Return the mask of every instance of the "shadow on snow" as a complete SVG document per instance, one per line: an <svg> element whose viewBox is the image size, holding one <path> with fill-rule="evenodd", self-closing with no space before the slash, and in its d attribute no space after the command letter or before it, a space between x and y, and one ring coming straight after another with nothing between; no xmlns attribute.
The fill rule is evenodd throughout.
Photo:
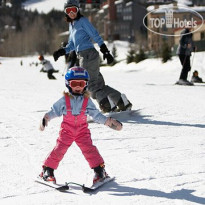
<svg viewBox="0 0 205 205"><path fill-rule="evenodd" d="M205 204L205 198L196 196L191 193L196 191L194 190L183 189L174 191L167 193L162 191L149 189L137 188L119 185L119 184L115 182L111 182L109 186L104 185L106 186L100 190L102 191L106 191L113 192L109 194L111 195L120 196L128 196L139 195L152 197L156 197L170 199L175 199L184 200L197 203L200 204Z"/></svg>
<svg viewBox="0 0 205 205"><path fill-rule="evenodd" d="M112 113L110 116L122 122L127 123L131 123L146 124L157 125L174 126L186 126L190 127L205 128L205 125L203 124L196 124L180 123L174 122L162 121L150 119L149 118L153 116L149 115L141 115L140 110L133 110L129 112L127 112L127 111L119 113Z"/></svg>

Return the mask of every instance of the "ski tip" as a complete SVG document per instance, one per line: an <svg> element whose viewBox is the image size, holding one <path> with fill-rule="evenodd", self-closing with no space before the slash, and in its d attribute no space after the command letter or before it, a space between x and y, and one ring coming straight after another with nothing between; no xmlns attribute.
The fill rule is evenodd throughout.
<svg viewBox="0 0 205 205"><path fill-rule="evenodd" d="M57 191L64 191L69 190L69 186L67 185L63 185L65 186L61 186L55 189L59 190Z"/></svg>
<svg viewBox="0 0 205 205"><path fill-rule="evenodd" d="M82 186L82 189L84 193L92 192L93 190L93 189L88 187Z"/></svg>

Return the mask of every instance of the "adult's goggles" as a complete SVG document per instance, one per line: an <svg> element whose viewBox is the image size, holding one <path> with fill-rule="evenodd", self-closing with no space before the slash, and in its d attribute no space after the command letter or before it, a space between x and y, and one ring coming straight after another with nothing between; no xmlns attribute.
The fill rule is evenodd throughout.
<svg viewBox="0 0 205 205"><path fill-rule="evenodd" d="M71 13L69 12L77 13L79 10L79 8L75 6L71 6L73 7L69 7L65 8L64 12L68 15Z"/></svg>

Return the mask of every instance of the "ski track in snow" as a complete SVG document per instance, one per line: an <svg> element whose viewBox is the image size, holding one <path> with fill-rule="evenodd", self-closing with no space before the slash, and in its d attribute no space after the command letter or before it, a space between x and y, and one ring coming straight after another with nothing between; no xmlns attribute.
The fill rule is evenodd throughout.
<svg viewBox="0 0 205 205"><path fill-rule="evenodd" d="M104 186L93 194L85 194L79 190L71 189L66 193L62 193L34 182L35 177L40 173L42 163L47 154L51 151L55 144L58 134L61 118L52 120L44 132L38 130L40 119L56 100L60 98L64 89L64 79L62 75L64 68L63 58L54 63L50 56L45 57L52 61L56 69L60 69L61 73L55 74L57 81L48 80L46 74L39 72L40 67L28 66L33 61L37 61L37 56L20 58L0 58L0 80L1 84L0 91L0 105L1 109L0 122L1 133L0 138L1 150L0 171L1 175L0 204L68 204L138 204L147 205L151 204L174 205L182 205L205 204L205 149L204 134L205 126L204 121L205 117L204 110L205 89L204 85L190 87L174 85L180 71L180 65L178 60L175 56L172 61L162 64L159 59L149 59L139 63L126 65L123 61L113 67L102 67L101 70L107 83L125 93L133 104L134 113L130 115L124 114L118 114L114 115L123 122L123 130L118 132L96 123L90 123L90 127L94 144L97 146L106 163L106 169L109 174L116 177L115 181ZM88 185L92 182L93 172L88 165L77 146L73 144L68 151L55 174L58 182L71 181ZM195 65L203 79L205 74L203 52L196 54ZM22 58L24 66L19 66Z"/></svg>

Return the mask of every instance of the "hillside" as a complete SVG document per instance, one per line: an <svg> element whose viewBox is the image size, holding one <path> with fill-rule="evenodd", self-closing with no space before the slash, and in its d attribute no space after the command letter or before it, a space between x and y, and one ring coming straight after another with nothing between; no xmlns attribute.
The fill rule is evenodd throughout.
<svg viewBox="0 0 205 205"><path fill-rule="evenodd" d="M63 10L64 2L65 4L66 0L62 0L58 1L54 0L27 0L24 4L25 8L28 9L35 10L35 9L40 12L47 13L53 9L59 10ZM190 4L190 0L178 0L178 3L185 5L189 5Z"/></svg>

